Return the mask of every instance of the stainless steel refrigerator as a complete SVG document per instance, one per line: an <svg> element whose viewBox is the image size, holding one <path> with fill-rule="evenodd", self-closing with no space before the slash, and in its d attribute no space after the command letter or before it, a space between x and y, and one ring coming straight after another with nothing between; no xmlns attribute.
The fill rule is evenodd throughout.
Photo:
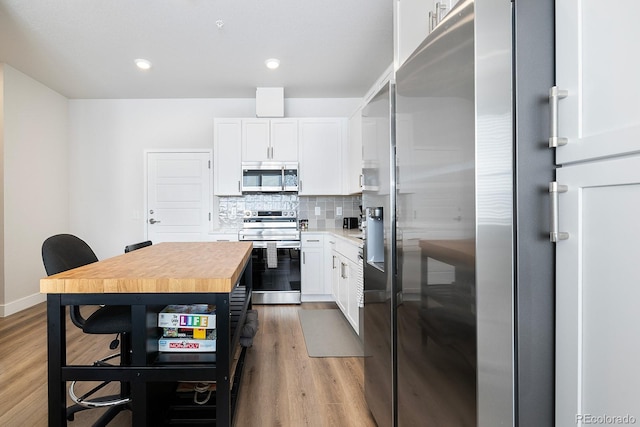
<svg viewBox="0 0 640 427"><path fill-rule="evenodd" d="M365 350L365 396L379 426L506 426L553 425L553 249L548 240L546 183L553 178L552 153L543 146L547 131L546 93L553 82L553 1L522 0L518 2L496 0L460 1L395 74L395 79L381 89L363 109L363 204L365 227L364 310L362 332Z"/></svg>

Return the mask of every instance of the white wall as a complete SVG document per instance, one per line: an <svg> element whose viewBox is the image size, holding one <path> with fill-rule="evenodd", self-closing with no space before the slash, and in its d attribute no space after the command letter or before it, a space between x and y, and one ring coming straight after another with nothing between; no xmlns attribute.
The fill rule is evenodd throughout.
<svg viewBox="0 0 640 427"><path fill-rule="evenodd" d="M100 259L116 255L122 252L125 245L144 239L144 151L148 149L213 148L213 118L218 117L255 117L255 99L156 99L152 100L70 100L70 229L90 244ZM285 116L290 117L349 117L359 105L361 99L285 99Z"/></svg>
<svg viewBox="0 0 640 427"><path fill-rule="evenodd" d="M3 108L0 112L2 116L3 178L3 236L4 255L1 260L4 270L2 277L3 298L0 302L0 316L5 316L21 310L45 299L39 292L39 279L46 275L42 264L41 251L42 242L50 235L68 231L69 222L68 175L68 132L69 116L67 99L15 69L5 64L0 64Z"/></svg>

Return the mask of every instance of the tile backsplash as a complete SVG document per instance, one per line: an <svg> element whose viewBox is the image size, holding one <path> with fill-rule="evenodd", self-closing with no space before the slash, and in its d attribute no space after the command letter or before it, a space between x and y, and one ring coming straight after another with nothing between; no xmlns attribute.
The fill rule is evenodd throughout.
<svg viewBox="0 0 640 427"><path fill-rule="evenodd" d="M307 197L294 194L248 194L237 197L216 197L216 204L218 215L218 223L216 228L229 229L236 229L241 228L245 210L296 210L298 219L309 219L309 229L326 228L342 228L343 217L360 217L361 196L323 196ZM337 214L341 210L341 215Z"/></svg>
<svg viewBox="0 0 640 427"><path fill-rule="evenodd" d="M360 217L361 196L316 196L314 197L300 197L300 204L298 214L298 219L309 219L309 229L326 228L342 228L344 217ZM316 208L319 207L319 215L316 215ZM341 215L338 214L339 207L342 211Z"/></svg>

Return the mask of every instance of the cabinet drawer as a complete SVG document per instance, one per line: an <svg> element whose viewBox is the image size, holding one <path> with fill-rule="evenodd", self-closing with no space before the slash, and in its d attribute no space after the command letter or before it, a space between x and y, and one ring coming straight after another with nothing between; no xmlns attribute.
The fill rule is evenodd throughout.
<svg viewBox="0 0 640 427"><path fill-rule="evenodd" d="M337 238L336 240L335 249L336 251L351 261L355 263L359 263L359 258L360 248L356 245L341 238Z"/></svg>
<svg viewBox="0 0 640 427"><path fill-rule="evenodd" d="M324 235L320 234L314 234L302 233L301 240L301 244L302 248L323 247L324 243Z"/></svg>

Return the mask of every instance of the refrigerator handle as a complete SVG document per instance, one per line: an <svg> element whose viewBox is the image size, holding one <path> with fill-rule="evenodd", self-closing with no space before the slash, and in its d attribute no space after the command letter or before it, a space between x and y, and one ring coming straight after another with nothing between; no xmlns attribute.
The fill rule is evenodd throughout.
<svg viewBox="0 0 640 427"><path fill-rule="evenodd" d="M555 243L561 240L567 240L569 237L569 233L559 231L559 193L563 193L568 191L568 187L565 185L560 185L555 181L549 182L550 204L550 241Z"/></svg>
<svg viewBox="0 0 640 427"><path fill-rule="evenodd" d="M566 145L568 141L567 138L562 137L558 137L558 104L559 100L568 97L568 91L559 89L557 86L553 86L549 92L550 116L550 127L549 148L555 148L561 146Z"/></svg>

